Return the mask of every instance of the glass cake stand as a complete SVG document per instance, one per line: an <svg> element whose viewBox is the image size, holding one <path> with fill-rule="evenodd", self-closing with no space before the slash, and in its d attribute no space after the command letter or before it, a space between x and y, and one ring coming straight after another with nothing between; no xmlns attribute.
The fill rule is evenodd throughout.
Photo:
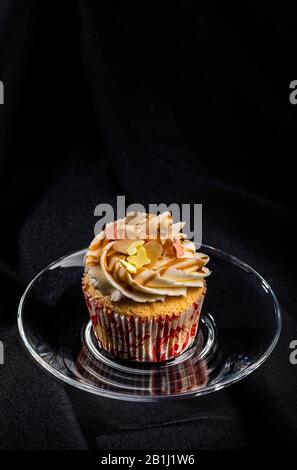
<svg viewBox="0 0 297 470"><path fill-rule="evenodd" d="M23 343L30 354L41 367L61 381L90 393L116 399L136 401L156 401L199 396L217 391L242 379L257 369L271 354L279 338L281 327L281 315L278 301L269 284L253 268L233 256L213 247L203 245L201 250L209 255L212 274L207 280L208 287L197 336L193 345L180 356L162 363L141 363L116 359L100 348L94 336L81 289L81 281L85 249L63 257L49 265L36 276L27 287L20 301L18 312L18 327Z"/></svg>

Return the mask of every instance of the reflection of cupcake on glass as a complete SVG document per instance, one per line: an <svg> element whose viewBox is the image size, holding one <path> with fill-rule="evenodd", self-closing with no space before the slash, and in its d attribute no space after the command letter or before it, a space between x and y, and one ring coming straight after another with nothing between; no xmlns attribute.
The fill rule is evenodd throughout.
<svg viewBox="0 0 297 470"><path fill-rule="evenodd" d="M119 374L118 368L113 368L113 366L95 358L85 345L84 345L77 357L76 366L76 372L79 377L82 377L91 385L120 393L125 393L146 396L175 395L190 392L194 390L197 391L205 387L208 381L208 374L207 365L204 360L187 361L175 364L168 367L156 367L153 363L150 369L147 364L143 365L144 369L128 369L122 369Z"/></svg>
<svg viewBox="0 0 297 470"><path fill-rule="evenodd" d="M99 343L102 348L117 357L131 360L151 362L163 361L175 357L187 349L194 341L197 331L200 313L206 290L205 277L211 273L205 266L209 260L207 255L196 252L194 243L188 241L185 234L181 233L184 223L174 223L169 212L158 215L135 212L122 219L107 225L104 231L100 232L91 243L86 256L86 264L83 279L83 290L95 333Z"/></svg>

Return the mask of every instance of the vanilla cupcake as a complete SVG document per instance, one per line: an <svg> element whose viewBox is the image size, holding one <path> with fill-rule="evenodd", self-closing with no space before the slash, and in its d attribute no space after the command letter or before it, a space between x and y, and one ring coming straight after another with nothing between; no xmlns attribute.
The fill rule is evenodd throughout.
<svg viewBox="0 0 297 470"><path fill-rule="evenodd" d="M83 291L97 340L102 348L118 358L137 361L156 362L168 360L180 354L192 345L196 335L202 306L206 291L206 278L210 273L206 265L210 259L206 254L196 252L194 243L190 242L181 231L184 225L182 222L174 224L169 211L159 215L132 212L125 218L107 225L104 231L100 232L91 243L85 259L85 269L82 281Z"/></svg>

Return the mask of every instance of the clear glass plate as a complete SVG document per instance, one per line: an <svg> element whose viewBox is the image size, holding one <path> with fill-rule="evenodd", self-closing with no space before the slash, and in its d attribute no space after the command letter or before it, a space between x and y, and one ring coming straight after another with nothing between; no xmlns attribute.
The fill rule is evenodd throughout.
<svg viewBox="0 0 297 470"><path fill-rule="evenodd" d="M102 350L95 341L81 289L81 278L83 270L83 261L86 250L79 251L66 256L48 266L33 279L23 294L18 311L18 325L20 334L26 348L37 363L61 381L91 393L112 398L137 401L149 401L197 396L216 391L229 385L245 377L258 368L268 357L276 345L281 329L281 317L279 304L273 291L266 281L251 267L238 259L215 248L204 245L201 249L210 256L210 267L213 274L207 279L208 287L198 334L192 347L175 359L159 364L130 362L118 360Z"/></svg>

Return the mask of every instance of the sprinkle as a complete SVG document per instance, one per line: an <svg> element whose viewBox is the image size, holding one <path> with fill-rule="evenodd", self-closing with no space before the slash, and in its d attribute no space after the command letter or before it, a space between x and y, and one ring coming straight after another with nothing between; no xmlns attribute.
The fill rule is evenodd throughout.
<svg viewBox="0 0 297 470"><path fill-rule="evenodd" d="M119 259L120 263L124 266L129 273L135 274L137 272L136 267L132 264L131 264L128 262L122 259Z"/></svg>
<svg viewBox="0 0 297 470"><path fill-rule="evenodd" d="M151 266L156 263L157 260L161 257L163 249L162 250L162 245L156 240L149 240L145 245L146 253L147 257L151 260L150 264Z"/></svg>
<svg viewBox="0 0 297 470"><path fill-rule="evenodd" d="M150 259L146 256L146 251L144 247L142 246L138 248L136 255L132 256L129 256L127 259L129 263L133 264L136 268L137 269L139 269L145 265L150 263Z"/></svg>
<svg viewBox="0 0 297 470"><path fill-rule="evenodd" d="M137 240L133 242L132 243L128 249L128 254L131 256L136 255L137 253L138 248L142 246L144 243L144 241L142 240Z"/></svg>
<svg viewBox="0 0 297 470"><path fill-rule="evenodd" d="M106 238L112 240L120 239L118 231L118 227L117 222L113 222L106 225L105 232Z"/></svg>
<svg viewBox="0 0 297 470"><path fill-rule="evenodd" d="M180 240L177 238L175 238L174 241L173 246L175 250L176 254L176 257L179 258L183 256L184 254L184 249L181 244Z"/></svg>

